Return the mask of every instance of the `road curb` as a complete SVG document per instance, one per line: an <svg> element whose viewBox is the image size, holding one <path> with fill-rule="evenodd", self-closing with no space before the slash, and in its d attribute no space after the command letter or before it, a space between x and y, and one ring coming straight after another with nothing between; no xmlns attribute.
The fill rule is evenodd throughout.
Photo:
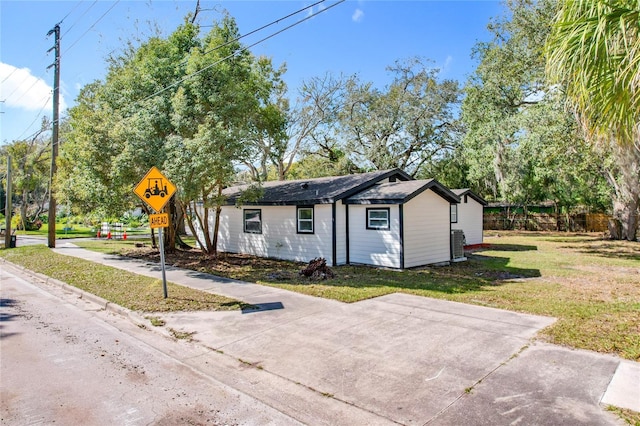
<svg viewBox="0 0 640 426"><path fill-rule="evenodd" d="M86 300L96 305L102 309L119 315L127 318L136 324L146 326L146 322L144 318L134 311L109 301L94 294L68 284L62 281L31 270L23 266L19 265L0 257L0 262L38 280L46 285L51 285L57 287L74 294L80 299Z"/></svg>

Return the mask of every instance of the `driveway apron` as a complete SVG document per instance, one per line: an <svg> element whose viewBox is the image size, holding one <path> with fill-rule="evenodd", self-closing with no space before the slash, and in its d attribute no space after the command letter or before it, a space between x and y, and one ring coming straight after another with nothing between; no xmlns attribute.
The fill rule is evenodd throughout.
<svg viewBox="0 0 640 426"><path fill-rule="evenodd" d="M619 424L615 416L599 404L620 362L617 358L535 342L537 332L553 323L556 319L398 293L350 304L303 295L276 288L231 280L197 272L167 267L167 279L179 284L235 298L256 305L260 309L229 312L185 312L160 314L167 327L188 332L201 344L317 392L320 397L335 399L377 415L382 422L406 424ZM157 278L161 272L157 264L86 251L69 244L62 244L56 251Z"/></svg>

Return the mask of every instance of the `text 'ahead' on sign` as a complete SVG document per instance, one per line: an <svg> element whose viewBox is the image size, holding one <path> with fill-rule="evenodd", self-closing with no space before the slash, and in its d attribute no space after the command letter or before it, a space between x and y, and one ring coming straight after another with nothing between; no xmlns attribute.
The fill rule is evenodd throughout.
<svg viewBox="0 0 640 426"><path fill-rule="evenodd" d="M154 229L155 228L164 228L169 226L169 217L168 213L161 213L159 214L153 214L149 215L149 222L150 228Z"/></svg>
<svg viewBox="0 0 640 426"><path fill-rule="evenodd" d="M144 201L157 212L161 211L171 197L176 191L175 185L171 182L154 166L149 171L142 180L138 183L134 189L134 193L140 197Z"/></svg>

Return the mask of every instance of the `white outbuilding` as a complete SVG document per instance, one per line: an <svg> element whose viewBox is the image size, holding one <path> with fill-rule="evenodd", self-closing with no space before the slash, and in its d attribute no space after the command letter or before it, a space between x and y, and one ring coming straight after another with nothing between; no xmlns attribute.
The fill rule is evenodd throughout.
<svg viewBox="0 0 640 426"><path fill-rule="evenodd" d="M451 206L451 225L452 229L461 229L464 233L466 246L483 244L483 218L484 206L488 205L484 199L469 189L453 189L452 192L456 194L460 199L460 203Z"/></svg>

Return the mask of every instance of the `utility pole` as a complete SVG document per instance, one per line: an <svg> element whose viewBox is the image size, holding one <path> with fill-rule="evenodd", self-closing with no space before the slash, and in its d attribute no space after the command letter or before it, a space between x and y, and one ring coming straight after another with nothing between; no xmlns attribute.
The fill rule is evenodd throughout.
<svg viewBox="0 0 640 426"><path fill-rule="evenodd" d="M5 202L5 249L10 248L11 238L11 233L12 191L11 161L11 158L8 154L7 159L7 168Z"/></svg>
<svg viewBox="0 0 640 426"><path fill-rule="evenodd" d="M47 37L55 33L55 44L48 52L55 49L55 62L46 69L54 67L54 74L53 101L53 118L52 141L52 150L49 194L48 227L48 248L55 248L56 228L56 201L53 187L55 175L57 170L56 159L58 152L59 113L60 57L60 25L56 24L54 28L48 32Z"/></svg>

